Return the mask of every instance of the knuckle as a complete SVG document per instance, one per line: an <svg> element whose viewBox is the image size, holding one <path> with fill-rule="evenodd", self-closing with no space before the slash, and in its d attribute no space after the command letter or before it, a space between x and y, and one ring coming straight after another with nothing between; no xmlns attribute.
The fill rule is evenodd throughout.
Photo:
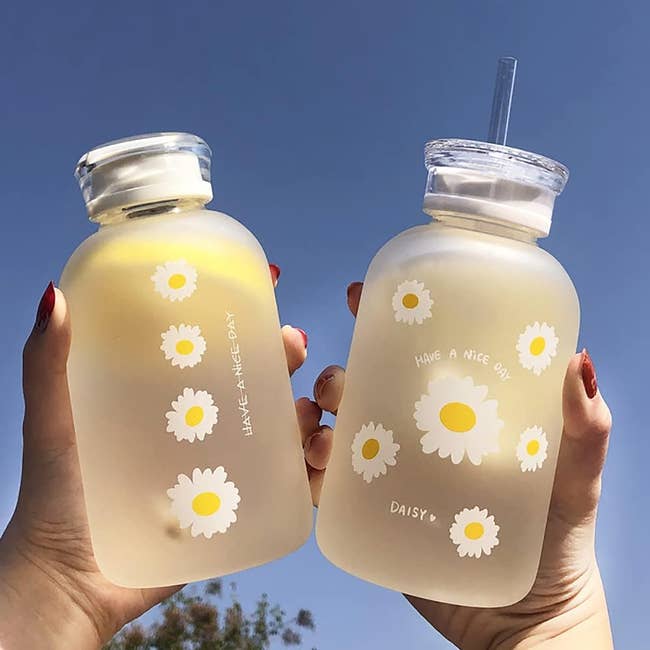
<svg viewBox="0 0 650 650"><path fill-rule="evenodd" d="M588 421L586 427L592 436L596 436L600 439L606 439L610 433L612 425L612 418L608 408L603 409L599 409Z"/></svg>

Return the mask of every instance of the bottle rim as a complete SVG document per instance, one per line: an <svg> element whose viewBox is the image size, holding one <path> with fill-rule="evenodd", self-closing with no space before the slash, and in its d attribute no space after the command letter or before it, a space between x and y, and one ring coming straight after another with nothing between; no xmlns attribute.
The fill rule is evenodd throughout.
<svg viewBox="0 0 650 650"><path fill-rule="evenodd" d="M467 169L543 188L560 195L568 180L569 171L566 166L548 157L512 147L479 141L447 138L432 140L425 144L425 164L428 170L438 167L451 167Z"/></svg>
<svg viewBox="0 0 650 650"><path fill-rule="evenodd" d="M158 132L122 138L104 143L90 150L81 157L75 166L74 175L80 183L84 177L99 166L132 156L159 153L190 152L194 154L202 161L209 163L211 158L211 150L203 139L193 134L182 132Z"/></svg>
<svg viewBox="0 0 650 650"><path fill-rule="evenodd" d="M106 213L118 210L123 212L131 206L192 197L201 199L208 203L212 198L211 171L211 150L203 139L193 134L181 132L160 132L134 136L108 142L91 149L80 158L75 168L75 174L91 221L103 222L109 218Z"/></svg>

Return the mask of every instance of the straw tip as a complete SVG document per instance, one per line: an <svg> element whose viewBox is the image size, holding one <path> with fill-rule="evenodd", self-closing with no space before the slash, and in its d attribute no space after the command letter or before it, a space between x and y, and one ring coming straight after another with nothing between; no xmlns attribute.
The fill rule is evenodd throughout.
<svg viewBox="0 0 650 650"><path fill-rule="evenodd" d="M504 145L506 144L507 135L517 64L517 60L513 57L501 57L498 61L496 79L490 123L488 134L488 142Z"/></svg>
<svg viewBox="0 0 650 650"><path fill-rule="evenodd" d="M509 56L504 56L506 57L499 57L498 62L499 66L503 66L514 67L517 65L517 58Z"/></svg>

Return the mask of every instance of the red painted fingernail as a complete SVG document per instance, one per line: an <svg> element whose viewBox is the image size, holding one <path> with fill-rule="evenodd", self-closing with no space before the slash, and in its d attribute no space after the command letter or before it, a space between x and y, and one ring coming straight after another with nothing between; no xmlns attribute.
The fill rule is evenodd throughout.
<svg viewBox="0 0 650 650"><path fill-rule="evenodd" d="M281 270L279 266L275 264L269 264L270 274L271 272L272 281L274 285L278 282L281 272Z"/></svg>
<svg viewBox="0 0 650 650"><path fill-rule="evenodd" d="M347 295L349 301L350 299L351 293L361 287L362 287L363 283L358 281L349 284L347 288Z"/></svg>
<svg viewBox="0 0 650 650"><path fill-rule="evenodd" d="M582 367L581 371L583 382L587 396L591 399L594 398L597 392L597 379L593 362L587 350L583 349Z"/></svg>
<svg viewBox="0 0 650 650"><path fill-rule="evenodd" d="M56 294L54 288L54 283L50 281L39 303L37 311L36 320L34 328L39 332L43 332L47 329L55 304Z"/></svg>
<svg viewBox="0 0 650 650"><path fill-rule="evenodd" d="M295 329L300 333L303 339L305 349L307 348L308 342L308 337L305 331L299 328L293 328Z"/></svg>

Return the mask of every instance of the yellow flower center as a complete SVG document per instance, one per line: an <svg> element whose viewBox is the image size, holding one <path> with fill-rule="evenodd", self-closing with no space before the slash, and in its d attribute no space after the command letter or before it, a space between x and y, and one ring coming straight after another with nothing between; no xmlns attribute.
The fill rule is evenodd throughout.
<svg viewBox="0 0 650 650"><path fill-rule="evenodd" d="M532 440L527 443L526 450L529 455L533 456L537 454L539 450L540 446L540 444L538 440Z"/></svg>
<svg viewBox="0 0 650 650"><path fill-rule="evenodd" d="M195 496L192 502L192 509L198 516L209 516L215 514L219 509L221 505L221 501L218 495L213 492L203 492Z"/></svg>
<svg viewBox="0 0 650 650"><path fill-rule="evenodd" d="M408 309L413 309L419 304L419 300L416 294L412 293L408 293L403 296L402 301L403 306Z"/></svg>
<svg viewBox="0 0 650 650"><path fill-rule="evenodd" d="M198 406L191 406L187 411L185 415L185 421L188 426L194 427L201 423L203 419L204 415L204 411L202 407Z"/></svg>
<svg viewBox="0 0 650 650"><path fill-rule="evenodd" d="M442 407L439 414L440 421L447 429L456 433L465 433L471 430L476 425L476 415L473 409L465 403L457 402L449 402Z"/></svg>
<svg viewBox="0 0 650 650"><path fill-rule="evenodd" d="M184 339L186 340L181 340L176 343L176 352L181 355L187 355L191 354L194 349L194 345L190 340Z"/></svg>
<svg viewBox="0 0 650 650"><path fill-rule="evenodd" d="M533 339L530 344L529 348L531 355L537 356L541 354L544 350L546 346L546 341L542 336L538 336Z"/></svg>
<svg viewBox="0 0 650 650"><path fill-rule="evenodd" d="M484 527L481 523L477 522L472 522L465 526L464 533L466 538L471 540L475 540L479 539L483 536L484 532Z"/></svg>
<svg viewBox="0 0 650 650"><path fill-rule="evenodd" d="M186 278L183 274L177 273L170 276L168 282L169 287L176 290L180 289L185 286L186 282Z"/></svg>
<svg viewBox="0 0 650 650"><path fill-rule="evenodd" d="M374 438L369 438L364 442L361 453L364 459L370 460L376 457L379 452L380 446L379 441Z"/></svg>

